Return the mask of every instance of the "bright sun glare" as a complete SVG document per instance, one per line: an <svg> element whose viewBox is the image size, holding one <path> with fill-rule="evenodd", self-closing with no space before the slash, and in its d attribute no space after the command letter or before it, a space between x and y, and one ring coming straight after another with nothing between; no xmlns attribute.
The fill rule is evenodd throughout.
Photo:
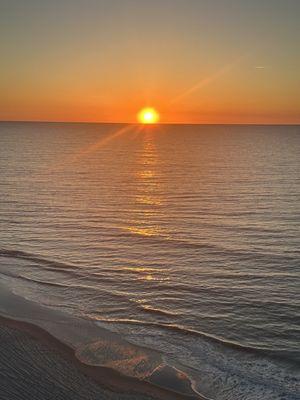
<svg viewBox="0 0 300 400"><path fill-rule="evenodd" d="M139 112L137 117L139 122L143 124L154 124L158 122L160 117L157 111L153 108L147 107L148 108L144 108Z"/></svg>

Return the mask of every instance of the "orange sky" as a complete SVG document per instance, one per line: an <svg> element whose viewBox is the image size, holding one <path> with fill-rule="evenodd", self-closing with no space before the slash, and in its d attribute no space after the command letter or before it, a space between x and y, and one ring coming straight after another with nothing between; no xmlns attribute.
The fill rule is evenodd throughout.
<svg viewBox="0 0 300 400"><path fill-rule="evenodd" d="M137 111L147 105L159 109L162 123L300 123L300 60L297 37L300 2L272 0L268 1L218 0L207 1L183 0L125 0L97 1L91 0L87 3L82 0L66 1L13 0L1 7L0 20L1 50L0 101L0 120L37 120L56 121L135 122Z"/></svg>

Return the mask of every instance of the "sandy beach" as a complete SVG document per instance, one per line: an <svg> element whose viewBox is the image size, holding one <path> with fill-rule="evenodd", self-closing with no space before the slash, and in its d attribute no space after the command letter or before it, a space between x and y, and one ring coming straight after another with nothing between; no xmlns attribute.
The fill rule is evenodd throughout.
<svg viewBox="0 0 300 400"><path fill-rule="evenodd" d="M30 324L12 320L0 317L0 399L7 400L35 400L70 399L74 400L85 399L107 399L111 400L118 399L126 400L175 399L191 399L192 397L178 395L145 383L123 377L108 369L88 366L78 361L72 350L41 329Z"/></svg>

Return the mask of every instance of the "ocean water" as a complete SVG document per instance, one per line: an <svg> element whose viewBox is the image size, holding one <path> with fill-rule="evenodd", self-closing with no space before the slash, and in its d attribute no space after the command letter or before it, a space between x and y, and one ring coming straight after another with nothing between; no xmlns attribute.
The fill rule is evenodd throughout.
<svg viewBox="0 0 300 400"><path fill-rule="evenodd" d="M78 349L78 356L84 361L108 365L100 360L104 348L109 348L111 337L128 343L135 355L145 350L150 359L147 373L120 361L116 367L123 373L143 379L147 374L155 382L157 370L163 366L182 373L190 381L193 391L213 400L294 400L300 398L300 157L300 126L236 126L166 125L144 127L108 124L9 123L1 122L0 127L0 283L15 296L43 308L43 317L46 321L54 311L80 321L88 321L93 327L93 339L101 332L111 332L97 350L92 342L84 349ZM9 314L9 301L0 300L0 314Z"/></svg>

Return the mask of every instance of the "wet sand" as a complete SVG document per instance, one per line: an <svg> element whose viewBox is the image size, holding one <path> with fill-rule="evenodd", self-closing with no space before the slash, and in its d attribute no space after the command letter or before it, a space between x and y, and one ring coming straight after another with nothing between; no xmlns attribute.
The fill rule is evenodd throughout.
<svg viewBox="0 0 300 400"><path fill-rule="evenodd" d="M107 368L89 366L80 362L75 356L73 350L53 337L42 329L26 322L21 322L0 317L0 400L80 400L88 399L125 400L148 400L152 399L173 400L193 399L197 397L179 395L173 392L162 389L146 382L122 376L116 372Z"/></svg>

